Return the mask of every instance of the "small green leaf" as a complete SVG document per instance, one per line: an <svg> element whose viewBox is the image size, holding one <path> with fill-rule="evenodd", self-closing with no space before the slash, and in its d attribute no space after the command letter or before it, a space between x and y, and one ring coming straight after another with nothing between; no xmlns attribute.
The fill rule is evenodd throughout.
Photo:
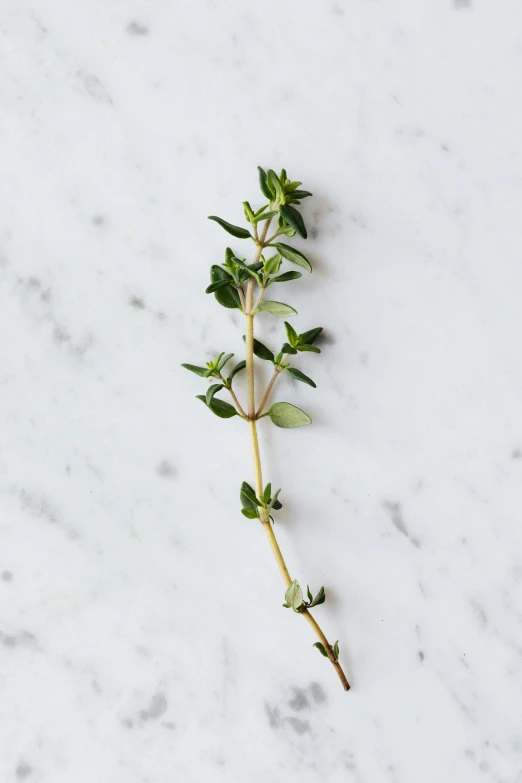
<svg viewBox="0 0 522 783"><path fill-rule="evenodd" d="M286 601L295 611L299 611L303 604L303 596L301 588L297 580L293 580L292 582L286 591L285 596Z"/></svg>
<svg viewBox="0 0 522 783"><path fill-rule="evenodd" d="M297 350L288 343L284 343L282 347L282 352L288 354L296 355L297 354Z"/></svg>
<svg viewBox="0 0 522 783"><path fill-rule="evenodd" d="M265 345L255 338L254 337L253 344L254 354L259 358L265 360L273 362L274 360L274 356L273 352L268 349ZM246 337L247 336L243 335L243 341L247 342L246 341Z"/></svg>
<svg viewBox="0 0 522 783"><path fill-rule="evenodd" d="M254 222L255 216L253 211L248 201L244 201L243 204L244 212L246 220L251 223Z"/></svg>
<svg viewBox="0 0 522 783"><path fill-rule="evenodd" d="M230 285L214 292L214 295L217 301L223 306L230 309L234 308L241 309L241 303L239 295L236 289ZM231 279L227 272L221 267L217 265L211 265L211 283L226 280L229 284Z"/></svg>
<svg viewBox="0 0 522 783"><path fill-rule="evenodd" d="M243 239L247 239L251 237L250 232L246 229L234 225L218 217L214 216L210 216L207 218L216 222L230 234L237 238Z"/></svg>
<svg viewBox="0 0 522 783"><path fill-rule="evenodd" d="M284 205L285 201L284 194L280 180L272 169L269 169L267 173L267 180L268 186L275 194L280 203Z"/></svg>
<svg viewBox="0 0 522 783"><path fill-rule="evenodd" d="M258 518L258 514L257 512L247 508L240 509L242 514L249 519L254 519Z"/></svg>
<svg viewBox="0 0 522 783"><path fill-rule="evenodd" d="M269 502L270 502L272 489L271 488L271 483L268 483L265 488L263 494L262 499L266 506Z"/></svg>
<svg viewBox="0 0 522 783"><path fill-rule="evenodd" d="M294 182L287 182L285 185L285 192L289 193L299 187L302 183L297 181L292 181Z"/></svg>
<svg viewBox="0 0 522 783"><path fill-rule="evenodd" d="M300 335L300 344L308 344L310 345L314 343L318 335L323 331L323 327L318 327L307 331Z"/></svg>
<svg viewBox="0 0 522 783"><path fill-rule="evenodd" d="M282 204L279 210L280 214L284 219L302 238L307 239L307 231L301 214L292 206Z"/></svg>
<svg viewBox="0 0 522 783"><path fill-rule="evenodd" d="M246 368L246 361L242 360L235 366L229 375L227 379L227 383L230 385L232 381L232 380L237 373Z"/></svg>
<svg viewBox="0 0 522 783"><path fill-rule="evenodd" d="M215 394L223 388L223 384L212 384L207 390L205 397L205 401L207 406L209 406Z"/></svg>
<svg viewBox="0 0 522 783"><path fill-rule="evenodd" d="M180 365L190 371L201 377L208 377L207 375L208 369L203 367L196 366L191 364L184 363Z"/></svg>
<svg viewBox="0 0 522 783"><path fill-rule="evenodd" d="M236 265L245 272L246 272L248 276L255 278L259 285L261 283L260 278L256 271L250 266L245 263L236 257L234 260Z"/></svg>
<svg viewBox="0 0 522 783"><path fill-rule="evenodd" d="M267 300L261 302L256 311L268 312L277 317L283 318L290 317L297 314L297 310L286 304L274 301Z"/></svg>
<svg viewBox="0 0 522 783"><path fill-rule="evenodd" d="M296 271L289 271L271 279L269 283L285 282L297 279L303 276L301 273Z"/></svg>
<svg viewBox="0 0 522 783"><path fill-rule="evenodd" d="M304 190L294 189L291 194L292 198L292 199L299 200L309 197L313 195L312 193Z"/></svg>
<svg viewBox="0 0 522 783"><path fill-rule="evenodd" d="M259 183L262 194L271 201L275 195L275 191L273 194L269 187L267 181L267 175L265 171L258 165Z"/></svg>
<svg viewBox="0 0 522 783"><path fill-rule="evenodd" d="M217 399L212 399L210 403L207 407L216 415L221 418L228 419L238 414L234 406L227 402ZM201 400L206 404L206 399L205 395L197 395L197 398Z"/></svg>
<svg viewBox="0 0 522 783"><path fill-rule="evenodd" d="M217 371L220 372L221 370L226 364L234 355L233 353L230 353L226 354L221 354L221 357L217 365Z"/></svg>
<svg viewBox="0 0 522 783"><path fill-rule="evenodd" d="M247 482L243 482L241 486L240 493L240 497L241 503L243 507L248 509L255 510L261 505L257 498L254 490Z"/></svg>
<svg viewBox="0 0 522 783"><path fill-rule="evenodd" d="M328 657L328 655L325 649L325 648L321 642L317 642L312 645L317 648L324 657Z"/></svg>
<svg viewBox="0 0 522 783"><path fill-rule="evenodd" d="M256 223L269 219L271 219L277 215L278 213L274 211L271 211L267 212L263 212L262 214L255 216L254 221L252 222Z"/></svg>
<svg viewBox="0 0 522 783"><path fill-rule="evenodd" d="M333 651L334 655L335 661L337 661L339 656L339 645L337 640L334 645Z"/></svg>
<svg viewBox="0 0 522 783"><path fill-rule="evenodd" d="M322 586L317 594L313 600L311 601L310 606L311 607L317 606L324 603L326 599L325 594L324 587Z"/></svg>
<svg viewBox="0 0 522 783"><path fill-rule="evenodd" d="M306 257L299 251L294 248L283 243L275 243L274 246L285 259L306 269L307 271L312 272L312 266Z"/></svg>
<svg viewBox="0 0 522 783"><path fill-rule="evenodd" d="M269 410L268 414L275 425L282 428L294 428L310 424L312 420L305 412L290 403L284 402L279 402L273 404Z"/></svg>
<svg viewBox="0 0 522 783"><path fill-rule="evenodd" d="M299 344L296 346L298 351L304 352L308 352L321 353L321 350L317 347L313 345L305 344Z"/></svg>
<svg viewBox="0 0 522 783"><path fill-rule="evenodd" d="M288 374L296 380L300 381L316 389L316 385L314 381L299 370L291 367L287 369Z"/></svg>
<svg viewBox="0 0 522 783"><path fill-rule="evenodd" d="M205 293L209 294L219 290L228 286L231 283L227 280L224 279L219 281L212 283L206 288Z"/></svg>
<svg viewBox="0 0 522 783"><path fill-rule="evenodd" d="M308 585L307 586L307 595L310 603L312 602L313 598L312 594Z"/></svg>
<svg viewBox="0 0 522 783"><path fill-rule="evenodd" d="M291 346L295 348L298 338L298 336L294 328L285 320L284 324L288 340Z"/></svg>
<svg viewBox="0 0 522 783"><path fill-rule="evenodd" d="M264 262L264 273L270 275L275 274L279 271L282 262L282 258L280 254L276 253Z"/></svg>
<svg viewBox="0 0 522 783"><path fill-rule="evenodd" d="M291 608L290 605L291 604L285 603L281 605L285 608Z"/></svg>
<svg viewBox="0 0 522 783"><path fill-rule="evenodd" d="M278 489L275 493L273 498L271 499L269 496L269 506L268 510L271 511L272 509L277 510L282 509L282 505L278 499L278 497L282 489Z"/></svg>

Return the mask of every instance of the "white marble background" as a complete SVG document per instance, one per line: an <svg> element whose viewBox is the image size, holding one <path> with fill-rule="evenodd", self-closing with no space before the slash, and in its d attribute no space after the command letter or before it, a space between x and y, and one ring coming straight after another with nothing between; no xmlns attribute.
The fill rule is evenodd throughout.
<svg viewBox="0 0 522 783"><path fill-rule="evenodd" d="M33 783L319 783L520 783L522 779L522 359L521 355L522 9L518 0L231 1L3 0L0 24L0 208L2 449L0 463L0 781ZM204 361L220 350L243 350L241 320L204 295L209 263L220 263L227 237L206 215L241 221L241 199L258 203L255 165L285 167L316 195L303 210L314 235L306 245L316 271L279 293L302 313L294 322L299 330L322 324L327 336L321 357L304 356L298 365L317 380L318 390L282 381L276 396L302 404L315 418L314 427L284 432L262 422L266 476L282 487L285 507L277 527L292 572L316 588L324 583L331 601L318 612L332 638L340 638L342 662L354 684L348 695L315 649L308 626L280 607L283 589L261 529L239 515L238 483L252 477L244 422L214 419L194 397L205 383L179 368L180 361ZM276 322L265 315L260 328L269 343Z"/></svg>

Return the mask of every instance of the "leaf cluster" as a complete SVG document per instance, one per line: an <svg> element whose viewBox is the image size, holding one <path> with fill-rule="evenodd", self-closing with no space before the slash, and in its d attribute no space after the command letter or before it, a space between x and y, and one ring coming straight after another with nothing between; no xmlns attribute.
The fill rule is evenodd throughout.
<svg viewBox="0 0 522 783"><path fill-rule="evenodd" d="M265 487L261 497L257 497L254 489L247 482L243 482L240 491L240 499L242 507L241 511L244 516L250 519L261 518L261 510L265 520L270 519L273 523L274 520L271 514L272 510L276 511L282 509L282 504L278 498L281 491L279 488L272 497L272 487L270 482Z"/></svg>
<svg viewBox="0 0 522 783"><path fill-rule="evenodd" d="M216 397L216 394L224 388L231 389L233 380L236 374L246 368L246 361L242 360L234 366L227 377L223 376L221 371L234 355L233 353L226 353L222 352L213 360L206 363L206 367L184 363L181 366L199 376L206 378L217 378L220 382L209 386L205 395L196 395L214 414L221 418L231 418L239 413L237 409L231 404Z"/></svg>
<svg viewBox="0 0 522 783"><path fill-rule="evenodd" d="M324 603L326 599L324 587L321 587L314 598L307 584L307 596L308 600L304 600L303 591L298 581L294 579L287 589L285 595L285 603L282 605L286 608L291 608L296 612L301 612L305 610Z"/></svg>

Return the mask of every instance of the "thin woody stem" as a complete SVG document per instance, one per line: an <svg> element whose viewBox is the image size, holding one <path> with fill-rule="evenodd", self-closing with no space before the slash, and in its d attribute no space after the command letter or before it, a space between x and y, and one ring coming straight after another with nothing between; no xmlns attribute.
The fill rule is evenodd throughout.
<svg viewBox="0 0 522 783"><path fill-rule="evenodd" d="M231 386L226 386L225 379L220 372L219 374L219 379L224 382L225 387L229 392L236 406L239 413L243 418L247 419L248 417L240 403L236 395Z"/></svg>
<svg viewBox="0 0 522 783"><path fill-rule="evenodd" d="M282 233L279 229L278 231L273 234L267 241L266 239L266 244L268 245L278 236Z"/></svg>
<svg viewBox="0 0 522 783"><path fill-rule="evenodd" d="M278 376L282 371L279 366L276 368L272 377L270 380L260 405L257 411L256 416L258 418L260 417L263 411L271 391L276 380ZM282 358L280 364L284 363L284 362L287 357L286 353Z"/></svg>
<svg viewBox="0 0 522 783"><path fill-rule="evenodd" d="M281 371L280 369L276 368L270 381L268 385L262 400L256 414L256 417L259 418L262 413L267 401L274 384L277 378Z"/></svg>
<svg viewBox="0 0 522 783"><path fill-rule="evenodd" d="M247 283L246 348L246 356L248 387L248 416L250 429L252 452L255 476L256 494L259 498L263 493L263 479L256 420L258 416L255 411L255 390L253 340L254 336L254 316L251 312L253 293L253 278ZM270 521L267 517L264 509L260 509L260 519L286 587L293 583L289 572ZM348 692L350 685L340 665L336 659L332 648L325 635L315 619L307 608L297 613L304 615L312 627L324 647L328 657L340 679L344 689ZM259 409L262 410L278 372L276 371ZM258 259L261 252L259 248Z"/></svg>

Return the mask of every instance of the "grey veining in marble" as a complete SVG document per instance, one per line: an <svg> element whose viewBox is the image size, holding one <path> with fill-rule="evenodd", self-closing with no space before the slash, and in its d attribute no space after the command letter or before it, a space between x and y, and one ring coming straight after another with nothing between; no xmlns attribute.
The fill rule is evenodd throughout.
<svg viewBox="0 0 522 783"><path fill-rule="evenodd" d="M522 411L521 304L522 124L522 9L516 0L399 0L221 2L5 0L0 27L0 305L2 314L0 500L0 780L4 783L289 783L522 783ZM347 695L315 648L307 625L281 608L283 587L260 528L239 514L238 486L251 478L249 443L241 421L214 419L195 398L203 384L178 366L184 361L203 362L219 351L243 352L240 314L225 310L204 294L210 263L220 263L227 237L206 215L241 221L241 200L257 201L256 164L285 168L315 194L302 208L312 234L306 246L315 270L280 293L297 308L296 329L325 326L321 357L303 356L298 365L316 379L318 390L283 379L275 395L306 408L315 425L283 432L262 421L261 443L266 477L283 488L285 504L276 528L293 575L317 588L324 583L330 601L317 611L340 651L354 689ZM276 346L281 325L263 315L259 337Z"/></svg>

